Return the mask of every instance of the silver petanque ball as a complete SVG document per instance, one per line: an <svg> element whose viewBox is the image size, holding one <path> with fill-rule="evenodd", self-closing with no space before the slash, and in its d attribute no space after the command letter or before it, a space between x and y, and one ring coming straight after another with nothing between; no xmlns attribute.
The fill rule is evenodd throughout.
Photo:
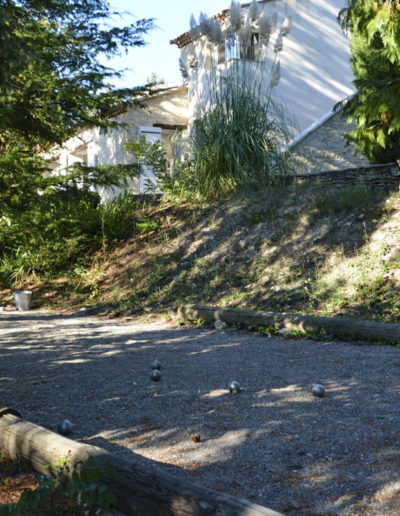
<svg viewBox="0 0 400 516"><path fill-rule="evenodd" d="M231 381L229 384L229 392L232 394L239 394L241 389L239 382L235 381Z"/></svg>
<svg viewBox="0 0 400 516"><path fill-rule="evenodd" d="M320 384L314 384L312 388L312 392L314 396L322 398L324 396L325 392L325 388Z"/></svg>
<svg viewBox="0 0 400 516"><path fill-rule="evenodd" d="M67 419L65 419L58 425L57 429L60 434L65 436L72 435L73 433L73 426L71 422Z"/></svg>
<svg viewBox="0 0 400 516"><path fill-rule="evenodd" d="M152 363L151 368L154 370L160 370L161 368L161 363L157 359Z"/></svg>
<svg viewBox="0 0 400 516"><path fill-rule="evenodd" d="M161 374L159 370L157 369L153 369L150 374L150 377L152 381L157 382L161 380Z"/></svg>

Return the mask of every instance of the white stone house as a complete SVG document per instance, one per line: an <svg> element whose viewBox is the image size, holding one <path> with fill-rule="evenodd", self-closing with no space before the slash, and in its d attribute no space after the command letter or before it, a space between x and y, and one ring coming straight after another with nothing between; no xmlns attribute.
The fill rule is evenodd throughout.
<svg viewBox="0 0 400 516"><path fill-rule="evenodd" d="M166 146L169 158L172 159L174 151L172 140L177 131L185 133L187 125L188 97L186 85L157 85L157 92L140 98L141 105L121 106L115 108L112 116L121 126L116 128L112 128L105 132L95 127L80 131L76 136L67 140L61 148L56 150L55 156L50 164L53 173L62 173L68 167L77 162L87 166L127 164L131 164L137 161L131 153L124 149L124 144L129 140L137 140L142 133L148 141L161 140ZM146 181L155 179L150 169L145 168L139 178L135 178L129 181L127 187L132 193L142 194L146 192ZM103 202L108 202L122 192L120 188L98 187L97 191L101 197Z"/></svg>
<svg viewBox="0 0 400 516"><path fill-rule="evenodd" d="M349 42L339 26L337 18L340 9L346 5L346 0L261 0L256 3L260 11L264 11L270 20L276 20L277 31L272 36L266 52L257 58L263 63L263 83L268 87L276 39L283 22L288 16L291 21L291 28L283 43L283 51L279 53L281 81L273 88L273 97L284 105L294 122L292 126L294 137L291 147L296 157L299 172L364 166L368 163L362 158L354 156L354 149L345 145L346 121L339 112L333 111L334 105L353 94ZM114 114L117 120L127 125L104 133L95 128L84 130L66 142L51 167L57 173L76 162L90 165L135 163L135 158L122 147L127 140L136 139L143 133L149 141L162 140L167 146L170 157L174 154L172 136L178 129L188 135L209 97L209 85L213 79L222 77L235 66L245 66L246 73L251 73L255 65L251 55L244 56L240 40L233 42L229 32L230 10L228 8L210 18L219 24L222 37L218 43L211 44L207 37L188 31L169 42L179 47L182 66L187 72L185 83L181 85L161 85L157 94L144 98L145 107L119 107ZM145 169L141 177L130 182L128 189L134 193L145 193L146 178L153 179L151 170ZM122 190L98 188L103 200L108 202ZM253 25L251 40L255 53L261 37ZM249 14L251 3L245 3L240 6L240 14L243 22Z"/></svg>
<svg viewBox="0 0 400 516"><path fill-rule="evenodd" d="M262 0L257 2L259 10L266 13L270 20L276 20L277 31L271 37L267 50L253 63L258 72L262 62L263 83L267 89L269 83L275 43L282 25L288 16L291 21L291 28L283 43L283 51L279 53L281 81L272 89L274 98L284 106L290 118L294 137L292 150L300 155L297 166L310 170L340 167L344 168L366 163L364 159L354 156L354 149L345 145L344 136L348 129L346 121L341 114L333 112L334 106L353 94L352 82L354 78L351 70L349 41L343 33L337 19L339 11L347 4L345 0ZM232 42L230 8L212 16L222 29L222 39L217 43L211 43L209 37L196 35L196 29L187 32L172 40L171 44L177 45L181 52L181 65L187 74L188 94L188 122L190 127L201 115L202 110L208 101L210 84L215 84L215 78L224 77L237 62L246 63L246 73L251 73L253 55L243 57L241 37ZM256 23L252 27L251 42L255 49L262 37ZM246 23L251 7L251 3L241 4L242 26ZM325 123L333 124L327 139L319 135L324 128ZM318 141L318 152L315 152L314 138ZM305 137L308 143L302 143Z"/></svg>

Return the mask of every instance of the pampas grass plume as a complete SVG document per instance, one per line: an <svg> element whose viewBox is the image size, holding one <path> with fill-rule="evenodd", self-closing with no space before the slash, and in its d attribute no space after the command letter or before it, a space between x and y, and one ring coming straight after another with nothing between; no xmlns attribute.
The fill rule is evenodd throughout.
<svg viewBox="0 0 400 516"><path fill-rule="evenodd" d="M198 39L200 35L200 33L198 25L196 20L193 14L191 14L190 21L190 30L189 32L192 40L194 41Z"/></svg>
<svg viewBox="0 0 400 516"><path fill-rule="evenodd" d="M242 26L239 33L240 41L245 54L247 54L250 48L252 32L251 25L249 17L247 17L245 22Z"/></svg>
<svg viewBox="0 0 400 516"><path fill-rule="evenodd" d="M290 16L287 16L284 21L282 25L281 31L283 34L283 36L287 36L289 34L292 24L292 22Z"/></svg>
<svg viewBox="0 0 400 516"><path fill-rule="evenodd" d="M281 52L283 49L283 39L284 35L282 31L280 31L277 38L275 42L274 48L274 52L277 53Z"/></svg>
<svg viewBox="0 0 400 516"><path fill-rule="evenodd" d="M208 21L209 21L208 17L204 12L200 12L199 21L198 25L199 27L200 32L203 34L207 34L209 29L208 28Z"/></svg>
<svg viewBox="0 0 400 516"><path fill-rule="evenodd" d="M270 88L274 88L279 82L281 77L280 68L280 61L277 61L274 65L271 74L269 84Z"/></svg>
<svg viewBox="0 0 400 516"><path fill-rule="evenodd" d="M187 68L182 59L183 58L179 58L179 67L181 74L184 79L188 79L189 76Z"/></svg>
<svg viewBox="0 0 400 516"><path fill-rule="evenodd" d="M249 8L248 14L251 21L254 22L259 18L260 13L260 9L257 1L256 0L252 0L251 4Z"/></svg>
<svg viewBox="0 0 400 516"><path fill-rule="evenodd" d="M234 31L238 31L240 29L241 23L241 6L238 1L234 0L232 0L231 6L230 8L229 17L230 23Z"/></svg>
<svg viewBox="0 0 400 516"><path fill-rule="evenodd" d="M209 19L209 33L208 35L211 42L218 44L222 42L224 38L223 37L221 26L218 20L213 18Z"/></svg>
<svg viewBox="0 0 400 516"><path fill-rule="evenodd" d="M264 46L268 46L270 38L272 31L272 22L269 17L266 9L264 9L259 19L258 23L258 27L259 33L262 38Z"/></svg>

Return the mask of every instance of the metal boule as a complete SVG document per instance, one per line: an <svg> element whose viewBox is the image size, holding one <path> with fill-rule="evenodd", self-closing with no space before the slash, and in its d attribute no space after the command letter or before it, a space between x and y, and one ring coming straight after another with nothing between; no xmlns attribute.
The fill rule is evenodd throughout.
<svg viewBox="0 0 400 516"><path fill-rule="evenodd" d="M157 382L161 380L161 374L159 370L157 369L153 369L150 374L150 377L152 381Z"/></svg>
<svg viewBox="0 0 400 516"><path fill-rule="evenodd" d="M160 370L161 368L161 363L157 359L155 360L154 361L151 366L151 367L154 371L155 369Z"/></svg>
<svg viewBox="0 0 400 516"><path fill-rule="evenodd" d="M73 433L73 425L70 420L66 419L65 419L58 425L57 430L60 434L65 436L72 435Z"/></svg>
<svg viewBox="0 0 400 516"><path fill-rule="evenodd" d="M241 386L240 386L239 382L235 381L231 381L229 384L229 392L232 394L239 394L240 390L241 390Z"/></svg>
<svg viewBox="0 0 400 516"><path fill-rule="evenodd" d="M312 392L314 396L319 397L323 397L325 393L325 389L323 385L319 384L314 384L312 388Z"/></svg>

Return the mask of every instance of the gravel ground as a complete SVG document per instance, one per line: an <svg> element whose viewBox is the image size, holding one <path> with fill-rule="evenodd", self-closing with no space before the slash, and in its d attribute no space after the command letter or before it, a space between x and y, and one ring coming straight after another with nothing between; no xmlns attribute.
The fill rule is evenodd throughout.
<svg viewBox="0 0 400 516"><path fill-rule="evenodd" d="M75 424L75 439L103 447L126 458L149 464L204 486L247 499L285 513L299 515L400 514L400 379L400 348L386 346L358 345L341 342L320 342L262 337L243 331L175 327L172 323L141 323L104 320L80 314L66 316L33 311L25 313L0 312L0 406L9 406L19 410L25 419L54 430L61 419L68 418ZM162 364L162 380L156 384L149 379L150 365L156 357ZM324 398L313 397L311 387L314 382L322 383L327 390ZM238 396L227 392L228 382L235 378L244 388ZM195 433L201 436L199 444L191 440Z"/></svg>

